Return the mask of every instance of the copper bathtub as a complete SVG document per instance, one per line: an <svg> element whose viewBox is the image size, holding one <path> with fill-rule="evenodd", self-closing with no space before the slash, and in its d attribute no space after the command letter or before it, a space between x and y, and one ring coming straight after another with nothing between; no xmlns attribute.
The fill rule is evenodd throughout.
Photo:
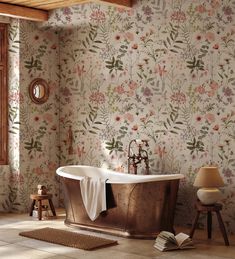
<svg viewBox="0 0 235 259"><path fill-rule="evenodd" d="M133 238L155 238L160 231L164 230L174 232L173 226L174 222L174 214L179 184L180 179L184 176L180 174L164 175L134 175L119 173L100 168L85 166L65 166L57 169L57 174L60 175L65 197L66 219L65 224L71 226L76 226L82 229L95 231ZM86 176L91 177L96 176L107 178L106 190L107 210L101 213L95 221L91 221L88 216L84 207L81 196L79 178Z"/></svg>

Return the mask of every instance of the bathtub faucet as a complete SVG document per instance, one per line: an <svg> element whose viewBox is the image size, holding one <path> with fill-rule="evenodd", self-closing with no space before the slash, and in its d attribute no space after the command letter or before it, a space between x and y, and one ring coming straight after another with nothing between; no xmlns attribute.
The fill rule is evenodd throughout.
<svg viewBox="0 0 235 259"><path fill-rule="evenodd" d="M137 174L137 165L141 163L142 161L145 163L146 173L144 174L149 174L149 160L147 151L143 149L143 146L148 147L149 145L147 140L134 139L130 141L128 149L128 173L130 173L130 167L133 166L134 170L134 174ZM138 154L132 153L131 155L131 148L134 143L138 148L137 153Z"/></svg>

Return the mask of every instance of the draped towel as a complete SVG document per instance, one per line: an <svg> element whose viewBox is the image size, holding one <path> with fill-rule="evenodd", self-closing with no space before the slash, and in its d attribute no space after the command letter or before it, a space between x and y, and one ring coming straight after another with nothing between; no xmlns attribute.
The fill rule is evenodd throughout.
<svg viewBox="0 0 235 259"><path fill-rule="evenodd" d="M84 206L90 219L93 221L98 217L101 212L106 210L107 209L106 202L106 183L107 179L95 178L85 177L80 180L80 184L81 194Z"/></svg>

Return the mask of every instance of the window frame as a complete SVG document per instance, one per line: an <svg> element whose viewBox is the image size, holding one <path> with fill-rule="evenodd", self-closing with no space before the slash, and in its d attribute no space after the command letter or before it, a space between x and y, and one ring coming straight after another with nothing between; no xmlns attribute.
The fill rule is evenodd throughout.
<svg viewBox="0 0 235 259"><path fill-rule="evenodd" d="M8 70L8 39L7 34L8 36L7 24L1 23L0 24L0 165L7 165L8 161L8 76L7 78Z"/></svg>

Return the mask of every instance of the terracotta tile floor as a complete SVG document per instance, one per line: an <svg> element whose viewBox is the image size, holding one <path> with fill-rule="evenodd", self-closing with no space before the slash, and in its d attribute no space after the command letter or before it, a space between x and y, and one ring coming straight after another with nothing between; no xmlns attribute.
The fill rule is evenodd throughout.
<svg viewBox="0 0 235 259"><path fill-rule="evenodd" d="M46 258L55 259L81 258L88 259L94 258L95 259L138 259L157 258L164 259L168 258L173 259L216 259L235 258L235 236L229 236L230 246L228 247L224 246L223 240L219 232L212 233L213 237L211 241L207 240L205 231L196 230L194 238L195 249L187 250L179 250L168 252L161 252L153 247L154 240L141 240L127 239L103 234L91 233L94 235L105 237L112 239L118 240L119 245L101 249L94 251L85 251L35 240L19 236L19 232L44 227L51 227L76 231L83 233L90 233L92 232L81 231L71 228L66 227L63 222L64 220L64 210L57 210L58 218L51 220L45 220L39 221L35 218L30 217L26 214L0 214L0 258L3 259L42 259ZM189 229L176 228L177 232L182 231L189 234Z"/></svg>

